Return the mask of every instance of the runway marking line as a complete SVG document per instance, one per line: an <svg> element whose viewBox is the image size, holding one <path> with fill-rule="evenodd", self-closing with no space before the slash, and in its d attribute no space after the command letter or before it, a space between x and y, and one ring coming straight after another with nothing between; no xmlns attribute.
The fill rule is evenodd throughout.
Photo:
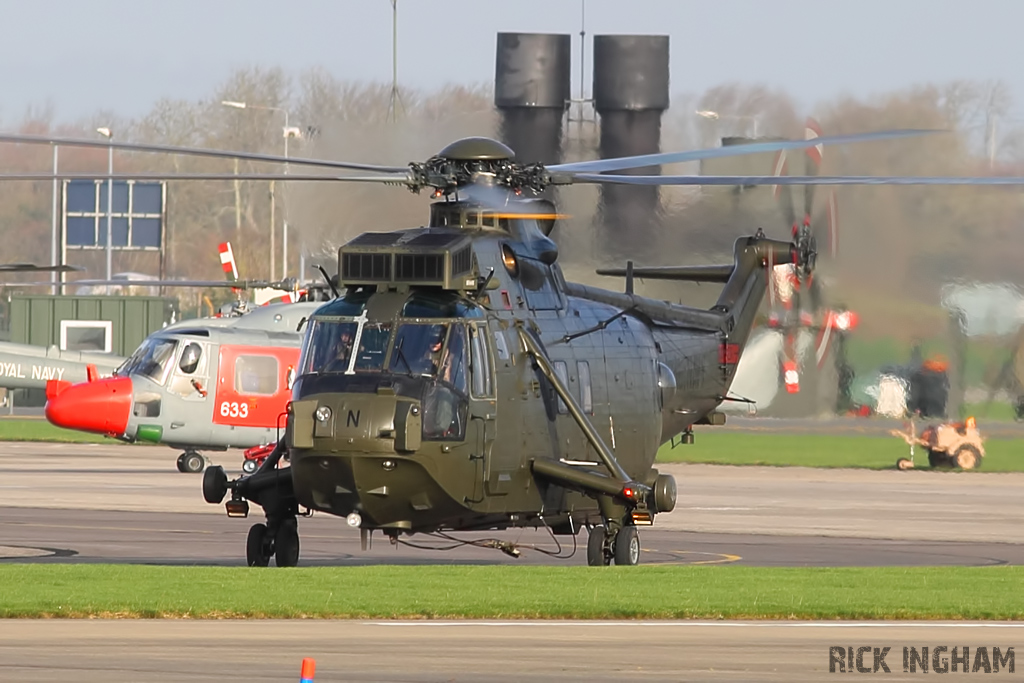
<svg viewBox="0 0 1024 683"><path fill-rule="evenodd" d="M106 531L126 531L176 533L182 534L187 533L210 534L215 534L221 532L191 529L184 530L180 529L162 529L146 528L124 527L92 526L36 523L28 522L0 522L0 526L7 525L23 527L87 530L97 531L101 530Z"/></svg>
<svg viewBox="0 0 1024 683"><path fill-rule="evenodd" d="M840 622L834 621L822 622L812 621L804 622L770 621L642 621L624 619L620 621L572 621L573 626L608 627L663 627L667 626L680 628L703 627L778 628L882 628L905 627L948 628L995 628L1018 629L1024 628L1024 623L942 622L900 621L872 622ZM453 621L382 621L362 622L371 626L402 627L521 627L526 626L564 628L565 622L560 620L539 621L535 620L511 621L477 621L471 620Z"/></svg>
<svg viewBox="0 0 1024 683"><path fill-rule="evenodd" d="M663 554L678 557L685 555L704 555L714 557L718 559L713 559L694 561L687 561L680 558L681 561L675 562L658 562L658 566L689 566L719 564L730 563L742 560L742 556L725 553L718 553L702 551L669 551L647 548L642 548L643 552Z"/></svg>

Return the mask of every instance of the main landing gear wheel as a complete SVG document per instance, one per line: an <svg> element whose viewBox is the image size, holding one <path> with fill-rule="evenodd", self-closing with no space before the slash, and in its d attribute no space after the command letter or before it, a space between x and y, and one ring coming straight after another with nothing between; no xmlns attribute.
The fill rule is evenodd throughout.
<svg viewBox="0 0 1024 683"><path fill-rule="evenodd" d="M201 454L193 451L188 451L181 454L178 459L178 463L179 471L190 473L197 473L202 472L205 467L205 460Z"/></svg>
<svg viewBox="0 0 1024 683"><path fill-rule="evenodd" d="M606 530L604 526L594 526L589 532L587 548L587 556L588 566L609 566L612 558L607 549L606 538Z"/></svg>
<svg viewBox="0 0 1024 683"><path fill-rule="evenodd" d="M297 520L293 518L288 518L279 525L275 537L274 550L277 567L293 567L297 565L299 554L299 538L297 530Z"/></svg>
<svg viewBox="0 0 1024 683"><path fill-rule="evenodd" d="M242 464L242 471L247 474L252 474L257 470L258 466L255 460L245 459Z"/></svg>
<svg viewBox="0 0 1024 683"><path fill-rule="evenodd" d="M261 523L257 523L252 526L248 533L246 547L246 556L248 566L268 567L272 552L272 549L268 547L269 542L267 526Z"/></svg>
<svg viewBox="0 0 1024 683"><path fill-rule="evenodd" d="M640 551L640 543L638 530L635 526L629 525L622 527L616 535L614 541L614 559L616 565L635 566L639 563Z"/></svg>
<svg viewBox="0 0 1024 683"><path fill-rule="evenodd" d="M966 444L959 447L954 454L954 459L957 466L964 470L973 469L979 465L981 460L981 455L977 448L968 444Z"/></svg>

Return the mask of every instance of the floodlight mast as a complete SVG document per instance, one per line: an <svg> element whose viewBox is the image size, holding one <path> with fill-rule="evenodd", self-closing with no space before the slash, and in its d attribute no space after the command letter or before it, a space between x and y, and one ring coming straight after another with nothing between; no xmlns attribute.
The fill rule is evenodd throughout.
<svg viewBox="0 0 1024 683"><path fill-rule="evenodd" d="M723 119L729 119L741 121L747 120L752 122L752 137L756 139L758 134L760 115L743 115L721 114L718 112L710 110L696 110L696 115L706 119L717 121Z"/></svg>

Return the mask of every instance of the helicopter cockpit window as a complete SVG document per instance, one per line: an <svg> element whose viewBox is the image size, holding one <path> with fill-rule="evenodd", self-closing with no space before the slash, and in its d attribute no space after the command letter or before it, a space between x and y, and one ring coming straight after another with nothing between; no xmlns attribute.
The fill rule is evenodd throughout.
<svg viewBox="0 0 1024 683"><path fill-rule="evenodd" d="M177 341L173 339L150 338L146 340L133 354L129 359L119 367L115 374L119 376L127 376L136 375L146 377L158 384L163 385L166 380L170 368L173 363Z"/></svg>
<svg viewBox="0 0 1024 683"><path fill-rule="evenodd" d="M389 366L391 372L418 375L436 376L440 367L442 350L448 325L436 324L403 323L398 327Z"/></svg>
<svg viewBox="0 0 1024 683"><path fill-rule="evenodd" d="M440 379L450 384L463 394L467 394L466 352L467 348L465 327L461 325L453 325L451 331L447 345L441 362L440 373Z"/></svg>
<svg viewBox="0 0 1024 683"><path fill-rule="evenodd" d="M181 354L178 366L180 371L184 374L193 374L198 367L202 352L202 347L197 343L191 342L186 345Z"/></svg>
<svg viewBox="0 0 1024 683"><path fill-rule="evenodd" d="M457 440L461 441L465 435L465 429L468 416L468 403L465 396L455 391L447 384L440 382L433 382L426 385L422 401L423 412L422 425L422 436L424 440L434 441Z"/></svg>
<svg viewBox="0 0 1024 683"><path fill-rule="evenodd" d="M308 326L300 366L301 374L328 372L347 372L357 330L357 322L340 322L333 320L314 319Z"/></svg>
<svg viewBox="0 0 1024 683"><path fill-rule="evenodd" d="M384 365L386 351L391 331L391 323L365 323L358 338L358 346L353 370L357 372L379 371Z"/></svg>
<svg viewBox="0 0 1024 683"><path fill-rule="evenodd" d="M315 315L338 317L358 316L364 309L368 300L376 290L376 286L349 287L342 296L317 309Z"/></svg>
<svg viewBox="0 0 1024 683"><path fill-rule="evenodd" d="M439 293L425 292L416 292L411 295L404 305L401 315L407 318L447 318L482 317L483 313L480 309L467 301L450 292Z"/></svg>

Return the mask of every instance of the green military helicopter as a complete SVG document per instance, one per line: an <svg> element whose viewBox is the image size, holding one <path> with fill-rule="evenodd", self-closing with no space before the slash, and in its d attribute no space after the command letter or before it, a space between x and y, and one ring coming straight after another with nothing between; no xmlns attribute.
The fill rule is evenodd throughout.
<svg viewBox="0 0 1024 683"><path fill-rule="evenodd" d="M725 400L774 263L811 269L816 251L809 230L798 231L790 242L770 239L761 232L737 240L731 265L612 269L601 273L625 278L624 291L610 291L564 281L550 234L557 216L554 204L540 195L547 187L580 182L661 185L955 184L1022 179L911 178L901 177L615 175L629 169L716 157L920 135L929 131L889 131L552 165L516 163L513 151L495 139L469 138L454 142L426 161L399 167L115 142L116 149L225 157L370 173L365 175L274 173L159 175L162 179L326 180L393 184L432 192L429 223L423 227L361 235L339 248L338 295L302 322L304 337L283 439L256 472L231 481L220 466L207 469L202 492L209 503L225 503L228 516L248 517L250 501L262 507L267 521L250 527L246 552L248 565L295 566L299 556L298 517L316 510L345 518L368 541L377 529L398 544L408 534L535 527L570 536L588 528L587 558L589 565L637 565L640 555L639 529L676 504L676 482L652 467L658 447L675 434L692 441L692 425L724 422L716 408ZM709 311L634 295L634 277L719 283L723 291ZM109 147L108 142L0 135L0 141ZM17 174L5 178L51 179L50 174ZM496 542L492 545L516 556L514 543Z"/></svg>

